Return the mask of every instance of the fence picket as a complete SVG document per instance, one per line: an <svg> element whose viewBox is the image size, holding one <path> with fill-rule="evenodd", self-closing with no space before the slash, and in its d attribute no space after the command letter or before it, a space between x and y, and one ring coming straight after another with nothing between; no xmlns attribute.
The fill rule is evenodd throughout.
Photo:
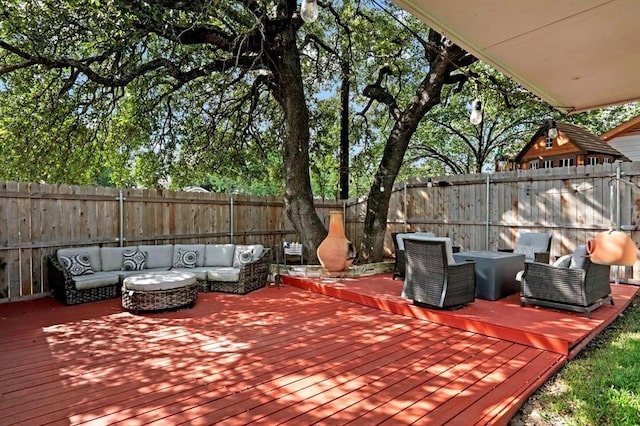
<svg viewBox="0 0 640 426"><path fill-rule="evenodd" d="M488 218L486 175L480 174L443 177L433 177L434 183L448 181L450 185L428 187L426 178L412 180L405 183L396 182L390 203L384 254L393 254L393 246L389 233L403 231L405 222L409 231L421 230L451 237L462 250L484 250L487 228L484 223L489 220L489 249L512 247L519 232L530 231L553 233L551 258L567 253L610 226L611 217L615 218L615 196L612 205L610 181L615 174L614 164L573 168L561 168L498 173L491 176ZM119 189L5 182L0 182L0 300L13 300L46 292L48 287L44 258L59 248L82 245L117 245L119 236ZM234 243L260 243L266 246L299 240L284 212L284 202L279 198L233 194L234 213L231 218L230 194L186 193L163 190L124 189L124 229L125 245L201 242L226 243L230 241L231 223L233 218ZM366 213L366 198L346 200L346 235L359 248L363 238L363 224ZM640 191L624 183L621 187L621 225L635 227L640 224ZM326 227L329 210L343 210L343 201L317 200L316 211ZM640 176L640 163L622 163L623 178L638 183ZM640 267L638 263L624 272L624 276L639 277ZM630 233L636 244L640 244L640 230L632 229Z"/></svg>

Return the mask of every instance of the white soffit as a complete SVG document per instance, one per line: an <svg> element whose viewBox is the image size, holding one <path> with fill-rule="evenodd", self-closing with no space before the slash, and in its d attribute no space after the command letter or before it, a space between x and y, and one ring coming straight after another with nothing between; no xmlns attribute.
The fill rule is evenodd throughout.
<svg viewBox="0 0 640 426"><path fill-rule="evenodd" d="M565 112L576 112L629 102L640 99L640 0L392 0L397 4L484 62L510 77L554 107Z"/></svg>

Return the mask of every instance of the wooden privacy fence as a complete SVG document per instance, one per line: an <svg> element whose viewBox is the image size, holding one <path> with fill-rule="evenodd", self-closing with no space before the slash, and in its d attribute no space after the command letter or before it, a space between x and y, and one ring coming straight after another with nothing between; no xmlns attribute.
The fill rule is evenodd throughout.
<svg viewBox="0 0 640 426"><path fill-rule="evenodd" d="M45 259L59 248L91 245L118 246L123 238L122 244L202 243L211 242L258 243L269 246L299 239L285 216L282 198L272 197L133 189L121 190L110 188L0 182L0 301L13 300L41 295L48 291ZM513 246L517 233L528 231L552 233L552 258L568 253L600 232L609 229L612 220L630 233L637 246L640 235L635 229L640 221L640 191L636 190L640 175L640 163L622 163L620 191L616 189L616 164L482 174L463 175L417 179L396 184L391 198L385 246L386 255L393 254L390 232L422 230L449 237L463 250L492 250ZM342 202L317 200L316 210L325 223L330 210L345 209L346 234L358 248L362 239L366 198ZM633 278L640 276L638 263L633 267L618 271L620 277Z"/></svg>
<svg viewBox="0 0 640 426"><path fill-rule="evenodd" d="M640 163L618 163L605 165L504 172L488 175L484 174L462 175L417 179L396 184L390 203L385 251L390 254L393 250L390 233L404 231L429 231L441 236L448 236L464 251L513 247L518 232L546 232L552 234L551 258L572 252L576 245L584 244L600 232L609 229L613 221L629 232L637 246L640 241L640 234L635 229L640 222L640 192L637 188L640 172ZM361 236L365 202L355 203L347 206L348 236ZM621 268L620 277L632 278L639 276L638 263L632 268ZM618 200L616 173L619 166L621 174L619 202L620 208L616 211Z"/></svg>
<svg viewBox="0 0 640 426"><path fill-rule="evenodd" d="M177 243L258 243L268 246L298 239L284 212L284 203L280 197L261 197L236 194L220 194L158 190L126 189L6 182L0 182L0 300L13 300L40 295L48 290L46 267L46 256L60 248L92 245L113 246L125 245ZM343 203L319 200L315 205L320 218L328 217L329 210L343 209Z"/></svg>

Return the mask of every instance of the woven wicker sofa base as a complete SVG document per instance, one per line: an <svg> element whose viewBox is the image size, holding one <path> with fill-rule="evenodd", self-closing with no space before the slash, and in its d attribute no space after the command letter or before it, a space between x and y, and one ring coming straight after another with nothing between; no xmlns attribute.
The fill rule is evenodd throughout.
<svg viewBox="0 0 640 426"><path fill-rule="evenodd" d="M179 309L193 306L197 298L198 288L198 282L179 288L167 290L143 291L128 290L123 288L122 293L122 307L131 311L162 311Z"/></svg>
<svg viewBox="0 0 640 426"><path fill-rule="evenodd" d="M226 293L239 294L243 295L248 293L259 289L265 286L262 281L258 281L253 283L239 282L224 282L208 281L207 284L206 289L201 289L201 291L210 292L219 292Z"/></svg>
<svg viewBox="0 0 640 426"><path fill-rule="evenodd" d="M527 297L520 297L520 303L523 308L527 304L537 305L545 307L571 311L576 312L581 312L586 314L587 318L591 317L591 312L607 303L614 304L613 298L609 295L595 301L588 306L584 306L538 299Z"/></svg>
<svg viewBox="0 0 640 426"><path fill-rule="evenodd" d="M120 294L120 286L117 284L101 287L81 290L73 289L67 289L66 290L56 288L52 288L52 294L55 299L67 305L79 304L104 300L113 298L117 298Z"/></svg>

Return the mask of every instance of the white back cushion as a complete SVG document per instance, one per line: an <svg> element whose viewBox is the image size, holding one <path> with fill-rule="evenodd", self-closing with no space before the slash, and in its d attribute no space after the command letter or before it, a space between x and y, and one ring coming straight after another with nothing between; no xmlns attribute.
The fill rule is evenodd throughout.
<svg viewBox="0 0 640 426"><path fill-rule="evenodd" d="M125 250L136 250L139 248L136 246L131 246L127 247L101 247L100 251L103 271L120 271L123 263L123 259L122 252Z"/></svg>
<svg viewBox="0 0 640 426"><path fill-rule="evenodd" d="M404 250L404 238L408 238L421 239L426 238L435 237L435 234L430 232L416 232L412 233L400 233L396 235L396 239L398 246L398 250Z"/></svg>
<svg viewBox="0 0 640 426"><path fill-rule="evenodd" d="M147 258L145 266L146 269L159 268L169 268L172 266L173 254L173 244L166 244L164 245L139 245L138 249L143 252L147 252Z"/></svg>
<svg viewBox="0 0 640 426"><path fill-rule="evenodd" d="M231 267L233 264L235 249L235 244L205 244L205 266L218 267Z"/></svg>
<svg viewBox="0 0 640 426"><path fill-rule="evenodd" d="M545 233L520 233L516 241L515 248L522 247L529 247L533 248L537 252L546 252L548 247L551 236Z"/></svg>

